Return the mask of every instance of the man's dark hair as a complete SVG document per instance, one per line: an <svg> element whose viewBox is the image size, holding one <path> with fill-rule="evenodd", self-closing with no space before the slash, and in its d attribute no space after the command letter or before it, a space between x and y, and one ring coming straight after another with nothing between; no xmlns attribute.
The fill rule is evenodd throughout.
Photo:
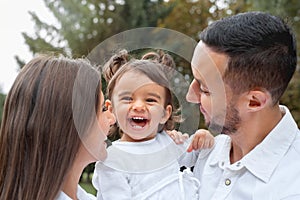
<svg viewBox="0 0 300 200"><path fill-rule="evenodd" d="M235 94L239 94L254 89L260 89L269 91L272 96L273 104L277 103L286 89L288 84L294 73L296 68L297 62L296 41L295 36L286 22L280 18L263 12L247 12L221 19L208 26L200 35L200 39L210 48L216 52L225 54L229 57L228 66L224 74L224 81L229 84Z"/></svg>

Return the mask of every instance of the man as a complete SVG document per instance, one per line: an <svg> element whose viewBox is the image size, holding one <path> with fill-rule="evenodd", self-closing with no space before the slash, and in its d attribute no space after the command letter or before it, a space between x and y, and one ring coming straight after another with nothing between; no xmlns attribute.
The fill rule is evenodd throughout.
<svg viewBox="0 0 300 200"><path fill-rule="evenodd" d="M191 84L187 96L187 101L198 104L209 130L222 135L217 136L214 149L210 151L195 152L196 156L196 163L194 169L195 176L201 181L200 199L207 200L215 199L254 200L282 199L289 200L300 199L300 132L288 109L284 106L279 105L279 101L295 71L297 60L295 37L286 23L279 18L266 13L258 12L248 12L222 19L211 24L200 34L200 41L195 49L192 61L192 68L194 79Z"/></svg>

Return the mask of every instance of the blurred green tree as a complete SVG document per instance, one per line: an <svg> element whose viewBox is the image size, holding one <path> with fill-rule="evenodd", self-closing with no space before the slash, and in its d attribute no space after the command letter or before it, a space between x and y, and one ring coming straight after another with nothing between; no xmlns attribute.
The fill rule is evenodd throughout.
<svg viewBox="0 0 300 200"><path fill-rule="evenodd" d="M49 51L74 57L80 57L85 56L97 45L105 39L115 34L132 28L152 26L156 26L158 19L163 18L168 15L172 8L172 5L166 3L162 0L150 1L152 0L140 0L138 1L132 0L74 0L70 1L66 0L59 1L51 0L44 0L46 6L58 21L56 25L41 21L34 12L29 12L35 24L35 34L32 36L24 32L22 34L32 53L50 52ZM16 57L18 63L24 64L21 58Z"/></svg>

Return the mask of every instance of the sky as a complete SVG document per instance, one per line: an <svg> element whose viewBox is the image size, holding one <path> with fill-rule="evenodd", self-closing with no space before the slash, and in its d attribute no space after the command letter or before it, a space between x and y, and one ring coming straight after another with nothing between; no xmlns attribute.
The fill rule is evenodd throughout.
<svg viewBox="0 0 300 200"><path fill-rule="evenodd" d="M42 21L53 24L56 21L45 5L43 0L0 0L0 57L1 62L0 67L0 91L7 94L13 83L18 73L19 68L14 56L17 55L23 60L27 62L31 59L33 55L29 50L28 46L26 45L21 33L25 32L32 36L34 32L34 24L31 20L31 17L27 11L31 11L35 12Z"/></svg>

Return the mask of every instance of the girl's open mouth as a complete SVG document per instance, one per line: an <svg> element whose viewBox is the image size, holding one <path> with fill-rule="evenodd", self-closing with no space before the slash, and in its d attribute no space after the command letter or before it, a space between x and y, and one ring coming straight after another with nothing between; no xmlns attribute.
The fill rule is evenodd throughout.
<svg viewBox="0 0 300 200"><path fill-rule="evenodd" d="M129 119L130 125L135 128L138 129L143 129L141 128L145 127L149 120L145 118L141 117L133 117Z"/></svg>

